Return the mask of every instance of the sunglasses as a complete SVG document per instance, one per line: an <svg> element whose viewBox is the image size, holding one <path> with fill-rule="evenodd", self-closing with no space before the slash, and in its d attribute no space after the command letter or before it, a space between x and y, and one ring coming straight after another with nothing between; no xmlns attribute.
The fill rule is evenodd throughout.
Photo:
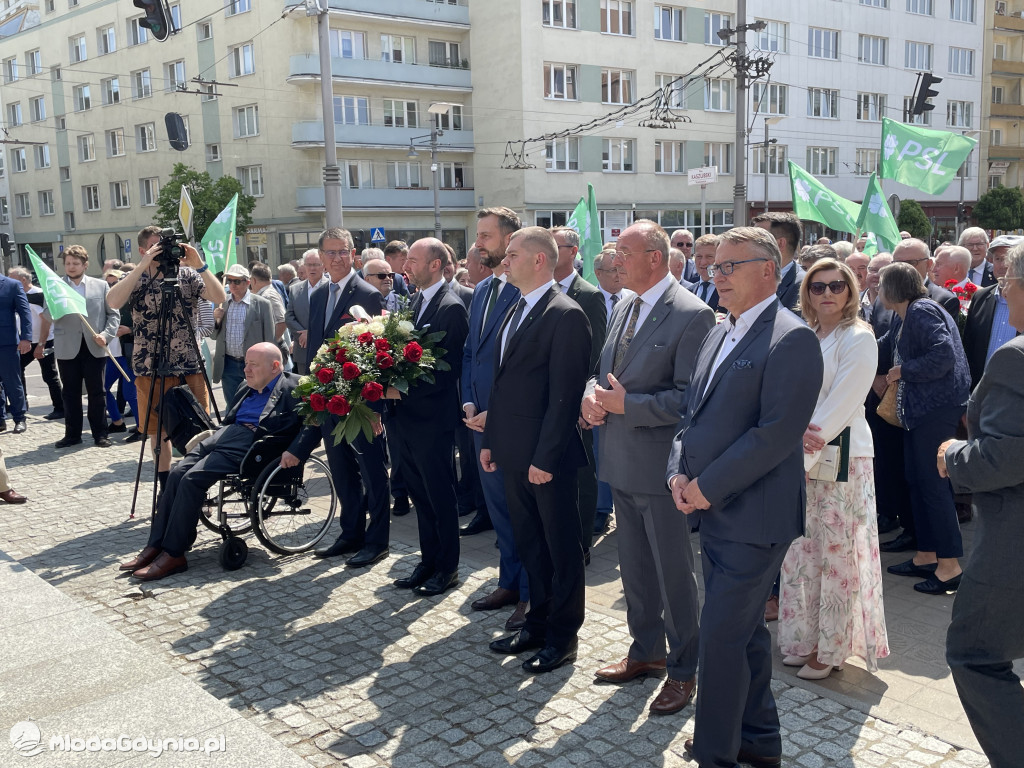
<svg viewBox="0 0 1024 768"><path fill-rule="evenodd" d="M369 273L365 276L369 277L373 277L382 280L394 280L394 273L388 272L382 272L380 273Z"/></svg>
<svg viewBox="0 0 1024 768"><path fill-rule="evenodd" d="M848 284L844 281L834 281L830 283L818 282L814 282L809 285L809 292L814 295L819 296L825 294L826 288L834 295L839 295L845 293L848 288Z"/></svg>
<svg viewBox="0 0 1024 768"><path fill-rule="evenodd" d="M233 285L240 285L245 283L248 281L244 278L237 278L227 277L226 282Z"/></svg>

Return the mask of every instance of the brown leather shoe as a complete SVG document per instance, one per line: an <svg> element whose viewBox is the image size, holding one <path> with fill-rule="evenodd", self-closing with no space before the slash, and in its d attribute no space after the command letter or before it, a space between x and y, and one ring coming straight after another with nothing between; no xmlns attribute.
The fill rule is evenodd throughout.
<svg viewBox="0 0 1024 768"><path fill-rule="evenodd" d="M650 713L656 715L666 715L678 712L686 707L693 698L696 680L680 681L671 678L667 678L661 690L649 708Z"/></svg>
<svg viewBox="0 0 1024 768"><path fill-rule="evenodd" d="M600 668L594 674L599 681L620 684L630 681L641 676L658 675L666 671L666 659L661 659L656 661L644 662L633 660L628 656L619 662Z"/></svg>
<svg viewBox="0 0 1024 768"><path fill-rule="evenodd" d="M529 602L518 602L515 610L507 620L505 624L505 629L510 632L522 629L526 624L526 613L529 606Z"/></svg>
<svg viewBox="0 0 1024 768"><path fill-rule="evenodd" d="M761 756L755 755L746 750L741 747L737 756L737 762L752 766L754 768L775 768L781 765L781 756ZM692 756L694 755L693 748L694 746L693 739L686 739L684 742L684 750Z"/></svg>
<svg viewBox="0 0 1024 768"><path fill-rule="evenodd" d="M765 610L765 622L769 622L776 621L779 616L779 596L773 595L767 599Z"/></svg>
<svg viewBox="0 0 1024 768"><path fill-rule="evenodd" d="M132 577L136 578L142 581L155 581L170 575L186 571L188 567L186 559L182 557L174 557L162 551L152 564L132 573Z"/></svg>
<svg viewBox="0 0 1024 768"><path fill-rule="evenodd" d="M147 566L155 560L162 550L156 547L146 546L141 553L131 560L120 564L118 570L125 571L135 571Z"/></svg>
<svg viewBox="0 0 1024 768"><path fill-rule="evenodd" d="M519 595L518 591L499 587L490 594L471 603L472 609L478 611L485 611L496 610L509 605L516 604L519 599Z"/></svg>
<svg viewBox="0 0 1024 768"><path fill-rule="evenodd" d="M0 493L0 499L9 504L21 504L27 501L26 497L17 493L17 492L12 489Z"/></svg>

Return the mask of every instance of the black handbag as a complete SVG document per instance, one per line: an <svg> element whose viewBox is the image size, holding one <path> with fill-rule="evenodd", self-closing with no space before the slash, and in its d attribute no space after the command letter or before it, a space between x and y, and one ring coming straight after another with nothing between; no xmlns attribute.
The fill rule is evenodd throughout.
<svg viewBox="0 0 1024 768"><path fill-rule="evenodd" d="M169 389L163 394L159 405L161 413L163 430L174 447L182 454L187 453L187 444L195 436L204 431L217 429L215 425L187 385L180 385Z"/></svg>

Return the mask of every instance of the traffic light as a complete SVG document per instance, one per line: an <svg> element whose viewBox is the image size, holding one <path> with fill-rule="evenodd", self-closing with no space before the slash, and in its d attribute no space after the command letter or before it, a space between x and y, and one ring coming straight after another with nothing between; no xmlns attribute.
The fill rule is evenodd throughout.
<svg viewBox="0 0 1024 768"><path fill-rule="evenodd" d="M4 257L9 259L12 255L12 245L10 236L6 233L0 233L0 251Z"/></svg>
<svg viewBox="0 0 1024 768"><path fill-rule="evenodd" d="M145 12L145 17L139 22L140 26L149 29L157 41L165 41L173 29L173 25L167 4L167 0L133 0L133 5Z"/></svg>
<svg viewBox="0 0 1024 768"><path fill-rule="evenodd" d="M931 87L942 82L942 78L936 77L928 72L922 73L916 98L911 111L911 115L919 115L934 109L934 105L927 103L928 99L938 95L938 92Z"/></svg>

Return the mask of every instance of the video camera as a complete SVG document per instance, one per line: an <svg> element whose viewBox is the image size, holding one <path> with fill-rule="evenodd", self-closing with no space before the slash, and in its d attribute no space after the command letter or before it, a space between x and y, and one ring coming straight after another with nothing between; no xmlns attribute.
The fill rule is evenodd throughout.
<svg viewBox="0 0 1024 768"><path fill-rule="evenodd" d="M161 230L159 244L162 250L155 257L160 270L164 273L165 278L176 277L181 260L187 255L181 243L186 241L187 237L183 234L175 232L173 228L166 228Z"/></svg>

